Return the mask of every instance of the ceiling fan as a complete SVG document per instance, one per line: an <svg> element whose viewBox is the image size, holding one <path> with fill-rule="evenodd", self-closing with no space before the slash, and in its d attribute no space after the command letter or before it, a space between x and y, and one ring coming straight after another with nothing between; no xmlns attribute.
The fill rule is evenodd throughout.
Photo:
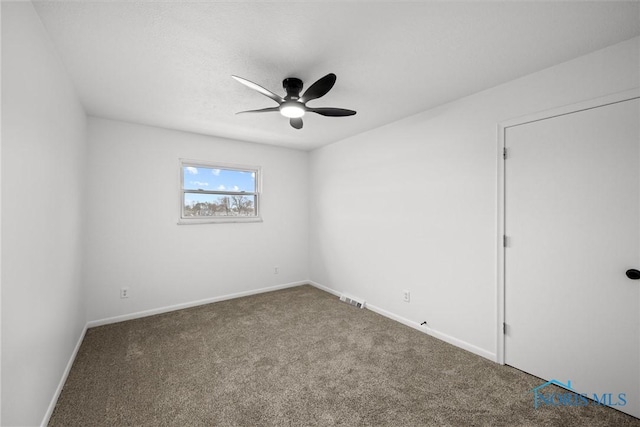
<svg viewBox="0 0 640 427"><path fill-rule="evenodd" d="M243 111L235 114L248 113L271 112L279 111L284 116L290 119L291 126L300 130L303 126L302 118L306 112L313 112L324 116L337 117L356 115L356 111L346 109L322 107L318 108L310 107L306 105L307 102L321 97L327 94L335 84L336 78L335 74L331 73L321 78L310 86L301 97L300 93L303 87L303 83L300 79L291 77L283 79L283 87L287 93L284 98L268 90L257 84L243 78L233 75L232 76L235 80L255 90L277 102L279 106L253 110Z"/></svg>

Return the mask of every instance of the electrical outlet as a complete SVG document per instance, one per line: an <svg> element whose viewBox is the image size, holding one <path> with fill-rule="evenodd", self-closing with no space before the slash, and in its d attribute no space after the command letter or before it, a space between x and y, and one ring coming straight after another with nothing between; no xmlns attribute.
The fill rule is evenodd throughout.
<svg viewBox="0 0 640 427"><path fill-rule="evenodd" d="M274 267L274 274L277 274L275 275L279 274L279 267L275 266L277 267Z"/></svg>
<svg viewBox="0 0 640 427"><path fill-rule="evenodd" d="M410 303L410 291L408 290L403 290L403 301L408 303L409 301Z"/></svg>
<svg viewBox="0 0 640 427"><path fill-rule="evenodd" d="M120 298L128 298L129 296L129 288L127 287L122 287L120 291Z"/></svg>

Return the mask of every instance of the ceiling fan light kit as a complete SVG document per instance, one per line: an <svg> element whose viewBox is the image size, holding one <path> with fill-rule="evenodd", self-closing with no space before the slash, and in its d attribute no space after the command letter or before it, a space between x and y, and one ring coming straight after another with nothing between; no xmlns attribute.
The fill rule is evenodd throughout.
<svg viewBox="0 0 640 427"><path fill-rule="evenodd" d="M303 117L305 113L304 106L298 102L292 101L284 102L280 107L280 112L284 117L291 118L298 118Z"/></svg>
<svg viewBox="0 0 640 427"><path fill-rule="evenodd" d="M302 118L306 112L313 112L324 116L335 117L341 117L355 115L356 111L346 109L326 107L316 108L306 106L307 102L321 97L330 91L336 80L336 75L331 72L314 83L300 97L300 93L303 87L303 83L300 79L291 77L283 80L283 87L287 93L284 98L248 80L234 75L232 76L235 80L256 91L268 97L278 103L278 107L273 107L254 110L243 111L235 114L246 113L253 113L278 111L285 117L290 118L290 125L296 129L301 129L303 126Z"/></svg>

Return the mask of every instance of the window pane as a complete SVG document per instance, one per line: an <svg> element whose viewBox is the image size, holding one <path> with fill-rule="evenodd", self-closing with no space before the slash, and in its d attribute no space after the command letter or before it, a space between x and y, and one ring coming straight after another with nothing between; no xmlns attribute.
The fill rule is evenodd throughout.
<svg viewBox="0 0 640 427"><path fill-rule="evenodd" d="M240 192L244 191L249 192L256 192L256 185L255 172L251 171L243 171L224 169L219 169L197 166L183 166L183 188L189 190L198 190Z"/></svg>
<svg viewBox="0 0 640 427"><path fill-rule="evenodd" d="M256 211L256 197L252 195L248 196L242 195L223 195L201 194L196 194L184 193L184 209L183 216L192 218L196 217L229 216L257 216Z"/></svg>

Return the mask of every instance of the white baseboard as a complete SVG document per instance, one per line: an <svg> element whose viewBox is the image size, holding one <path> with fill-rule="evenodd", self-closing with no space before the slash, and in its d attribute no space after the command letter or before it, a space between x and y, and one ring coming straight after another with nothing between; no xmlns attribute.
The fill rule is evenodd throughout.
<svg viewBox="0 0 640 427"><path fill-rule="evenodd" d="M86 326L89 328L110 324L164 313L226 300L274 291L287 288L303 285L309 283L308 281L299 281L279 285L252 290L215 297L189 302L147 310L96 320L89 321Z"/></svg>
<svg viewBox="0 0 640 427"><path fill-rule="evenodd" d="M495 354L467 342L443 333L426 326L422 326L418 323L395 314L373 305L367 303L365 308L396 321L432 336L455 346L471 352L475 354L488 359L492 361L496 361Z"/></svg>
<svg viewBox="0 0 640 427"><path fill-rule="evenodd" d="M319 289L332 294L339 297L341 296L341 292L339 292L326 286L320 284L314 281L309 280L305 283L307 283Z"/></svg>
<svg viewBox="0 0 640 427"><path fill-rule="evenodd" d="M88 327L85 325L76 344L61 378L57 388L52 399L41 424L41 427L45 427L47 426L52 415L58 400L76 357L86 333Z"/></svg>
<svg viewBox="0 0 640 427"><path fill-rule="evenodd" d="M448 343L493 361L497 361L495 354L486 350L464 341L438 331L426 326L422 326L418 323L366 302L365 308L417 330L427 334ZM306 283L308 283L317 288L340 297L341 293L331 288L310 280Z"/></svg>

